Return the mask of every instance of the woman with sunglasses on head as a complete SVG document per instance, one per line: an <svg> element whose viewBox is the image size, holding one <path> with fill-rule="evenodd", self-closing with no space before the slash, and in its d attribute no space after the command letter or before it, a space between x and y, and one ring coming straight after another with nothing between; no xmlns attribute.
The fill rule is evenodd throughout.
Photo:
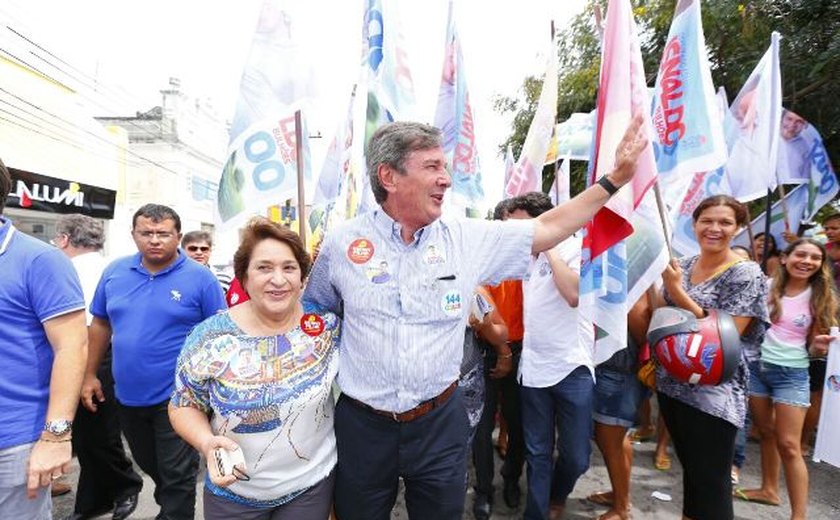
<svg viewBox="0 0 840 520"><path fill-rule="evenodd" d="M747 219L746 207L730 196L718 195L702 200L693 213L694 231L700 250L700 255L673 261L662 274L664 286L660 303L685 309L699 319L715 309L731 316L740 338L741 348L739 363L731 379L718 385L692 384L676 379L662 365L657 368L656 386L660 410L671 435L676 453L683 467L683 518L694 520L731 520L734 516L732 497L731 467L737 430L743 427L746 413L748 382L747 361L757 358L767 321L765 277L756 263L744 260L730 249L731 239Z"/></svg>
<svg viewBox="0 0 840 520"><path fill-rule="evenodd" d="M791 506L791 520L805 520L808 500L808 471L801 452L800 437L809 404L809 356L818 357L826 355L832 337L828 334L830 327L837 325L838 302L834 291L832 275L824 246L811 238L801 238L789 245L781 255L780 266L771 282L769 301L771 325L762 344L760 360L753 361L750 366L750 408L761 437L762 486L758 489L736 491L736 496L744 500L771 505L780 505L779 480L780 460L783 467Z"/></svg>
<svg viewBox="0 0 840 520"><path fill-rule="evenodd" d="M283 226L258 217L247 225L234 258L234 273L251 299L200 323L187 338L176 369L176 388L170 401L169 416L176 432L206 457L208 469L204 495L204 517L209 520L236 518L267 520L324 520L330 515L337 455L333 424L332 382L337 374L339 319L333 314L302 305L300 295L312 262L298 235Z"/></svg>

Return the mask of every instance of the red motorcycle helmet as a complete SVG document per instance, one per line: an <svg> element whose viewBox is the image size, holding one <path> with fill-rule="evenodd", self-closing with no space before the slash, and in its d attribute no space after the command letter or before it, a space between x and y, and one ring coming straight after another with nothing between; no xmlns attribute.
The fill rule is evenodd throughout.
<svg viewBox="0 0 840 520"><path fill-rule="evenodd" d="M709 310L706 317L698 319L689 311L674 307L664 307L656 310L653 314L647 336L657 360L673 378L679 381L692 384L719 385L728 381L732 378L740 362L741 354L740 335L731 316L719 310Z"/></svg>

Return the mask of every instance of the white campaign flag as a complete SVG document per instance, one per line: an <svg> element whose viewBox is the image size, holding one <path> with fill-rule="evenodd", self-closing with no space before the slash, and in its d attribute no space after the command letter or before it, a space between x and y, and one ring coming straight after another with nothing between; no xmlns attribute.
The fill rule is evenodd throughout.
<svg viewBox="0 0 840 520"><path fill-rule="evenodd" d="M731 105L728 117L734 119L729 126L727 141L729 148L729 158L726 165L726 170L730 188L734 197L743 202L750 201L764 196L777 185L776 170L782 110L781 78L779 64L779 33L772 32L771 45L745 83L740 92Z"/></svg>
<svg viewBox="0 0 840 520"><path fill-rule="evenodd" d="M840 342L837 338L839 333L836 327L832 327L832 334L835 338L832 342L829 350L826 369L826 376L823 382L823 395L813 459L817 462L823 461L840 468L840 437L837 430L840 425Z"/></svg>
<svg viewBox="0 0 840 520"><path fill-rule="evenodd" d="M302 152L304 175L307 193L311 188L312 178L309 157L309 141L303 116L300 143L296 139L296 111L305 109L315 94L314 68L306 50L305 33L293 24L293 4L283 1L265 0L241 79L239 95L231 128L227 156L220 178L215 211L216 223L220 229L234 229L254 214L264 214L268 207L297 196L298 148Z"/></svg>

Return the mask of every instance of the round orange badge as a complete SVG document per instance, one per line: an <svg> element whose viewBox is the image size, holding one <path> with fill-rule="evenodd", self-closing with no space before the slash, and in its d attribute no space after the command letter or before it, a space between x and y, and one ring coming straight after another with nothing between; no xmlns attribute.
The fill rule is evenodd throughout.
<svg viewBox="0 0 840 520"><path fill-rule="evenodd" d="M347 253L349 260L356 264L363 264L369 261L373 257L375 249L373 243L369 240L365 238L360 238L353 241L348 248Z"/></svg>
<svg viewBox="0 0 840 520"><path fill-rule="evenodd" d="M301 319L300 323L301 329L304 333L310 336L319 336L324 330L324 320L319 316L315 314L304 314Z"/></svg>

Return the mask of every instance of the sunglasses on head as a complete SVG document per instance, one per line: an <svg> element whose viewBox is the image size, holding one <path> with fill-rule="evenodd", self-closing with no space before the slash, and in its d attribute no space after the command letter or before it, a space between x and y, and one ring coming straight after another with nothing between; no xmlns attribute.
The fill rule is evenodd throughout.
<svg viewBox="0 0 840 520"><path fill-rule="evenodd" d="M190 245L185 248L190 252L198 252L196 251L206 252L210 251L211 247L209 246L204 246Z"/></svg>

